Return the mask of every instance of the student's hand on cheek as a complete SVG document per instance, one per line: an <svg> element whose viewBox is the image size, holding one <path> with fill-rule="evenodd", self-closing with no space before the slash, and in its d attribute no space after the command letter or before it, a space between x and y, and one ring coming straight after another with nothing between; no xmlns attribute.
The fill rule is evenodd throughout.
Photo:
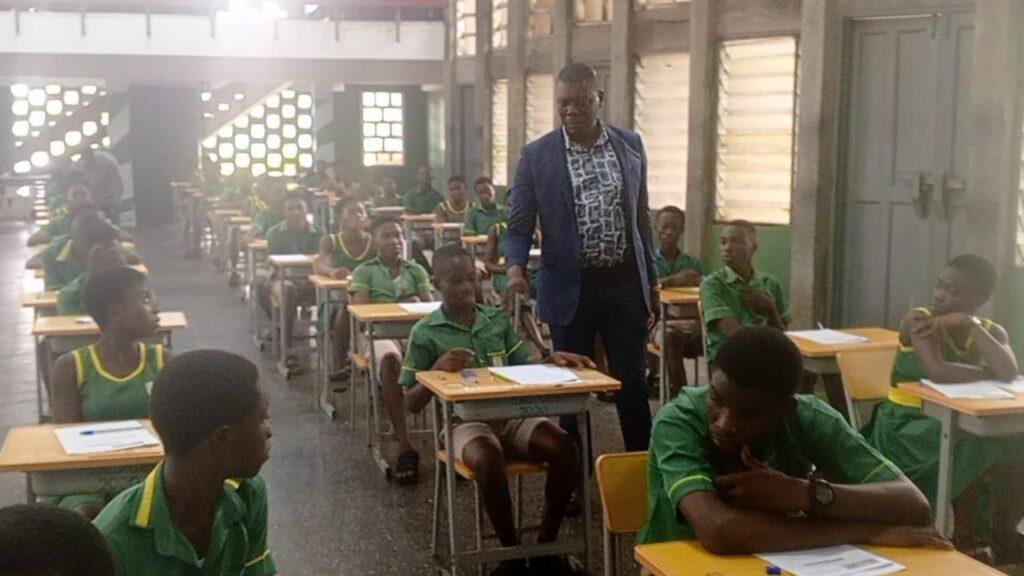
<svg viewBox="0 0 1024 576"><path fill-rule="evenodd" d="M913 337L926 339L930 339L938 335L936 323L932 317L909 317L907 320L907 325L909 332Z"/></svg>
<svg viewBox="0 0 1024 576"><path fill-rule="evenodd" d="M548 360L549 363L562 367L577 368L588 368L593 369L597 367L592 360L586 356L565 352L556 351L552 353Z"/></svg>
<svg viewBox="0 0 1024 576"><path fill-rule="evenodd" d="M744 446L741 452L741 458L749 471L720 476L714 482L719 495L725 502L735 507L754 509L777 513L791 513L807 510L810 505L810 493L808 480L792 477L770 468L757 460L751 454L748 446Z"/></svg>
<svg viewBox="0 0 1024 576"><path fill-rule="evenodd" d="M752 288L748 288L741 293L741 300L745 306L755 311L765 313L769 313L775 311L775 306L774 302L768 294L760 290Z"/></svg>
<svg viewBox="0 0 1024 576"><path fill-rule="evenodd" d="M953 550L954 546L931 526L920 527L908 526L891 526L879 532L868 539L868 543L876 546L897 547L925 547L943 550Z"/></svg>

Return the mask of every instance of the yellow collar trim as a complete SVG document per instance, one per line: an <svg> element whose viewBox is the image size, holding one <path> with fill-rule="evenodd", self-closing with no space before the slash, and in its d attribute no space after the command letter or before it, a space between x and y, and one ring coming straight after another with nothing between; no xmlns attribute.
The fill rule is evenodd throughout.
<svg viewBox="0 0 1024 576"><path fill-rule="evenodd" d="M135 518L135 525L148 529L150 523L156 480L156 474L162 473L162 462L148 475L145 481L140 502Z"/></svg>
<svg viewBox="0 0 1024 576"><path fill-rule="evenodd" d="M125 376L120 378L111 375L103 366L97 353L95 344L89 346L89 353L93 363L100 375L109 380L122 383L134 378L141 374L145 367L146 363L146 352L144 343L138 343L139 351L139 364L132 372Z"/></svg>
<svg viewBox="0 0 1024 576"><path fill-rule="evenodd" d="M373 242L372 237L367 239L367 241L363 251L359 256L354 256L349 248L345 244L342 232L336 235L338 246L348 257L354 260L361 260L367 256L372 248Z"/></svg>
<svg viewBox="0 0 1024 576"><path fill-rule="evenodd" d="M450 213L455 214L463 214L467 212L471 207L472 205L467 199L465 207L461 210L456 210L452 205L450 200L444 202L445 207Z"/></svg>
<svg viewBox="0 0 1024 576"><path fill-rule="evenodd" d="M71 253L72 243L70 237L61 251L56 257L56 261L63 262L67 260Z"/></svg>

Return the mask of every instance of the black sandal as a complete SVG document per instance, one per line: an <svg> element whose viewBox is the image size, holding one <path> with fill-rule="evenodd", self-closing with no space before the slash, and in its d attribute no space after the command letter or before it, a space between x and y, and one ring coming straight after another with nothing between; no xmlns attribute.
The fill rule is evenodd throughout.
<svg viewBox="0 0 1024 576"><path fill-rule="evenodd" d="M404 451L399 454L396 460L396 465L392 477L395 483L399 485L410 485L418 483L419 477L419 453L414 450L409 449Z"/></svg>

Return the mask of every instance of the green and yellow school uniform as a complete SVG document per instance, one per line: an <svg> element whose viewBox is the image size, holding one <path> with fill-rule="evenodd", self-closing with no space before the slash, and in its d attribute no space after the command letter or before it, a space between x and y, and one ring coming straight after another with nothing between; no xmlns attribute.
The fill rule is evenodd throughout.
<svg viewBox="0 0 1024 576"><path fill-rule="evenodd" d="M789 323L791 319L788 305L781 285L777 279L755 269L750 281L745 281L727 265L705 277L700 286L700 294L708 360L713 361L717 355L717 351L726 338L717 327L716 321L732 316L743 326L766 325L767 318L749 309L742 303L741 294L747 288L758 289L768 294L772 299L784 322Z"/></svg>
<svg viewBox="0 0 1024 576"><path fill-rule="evenodd" d="M444 197L438 192L432 188L424 190L420 187L416 186L405 193L402 204L406 211L415 214L428 214L433 213L436 207L444 201Z"/></svg>
<svg viewBox="0 0 1024 576"><path fill-rule="evenodd" d="M83 421L90 422L147 418L149 411L149 400L153 381L164 365L163 345L139 343L139 365L129 374L120 378L114 376L105 369L97 353L95 344L71 352L75 361L76 379L80 396Z"/></svg>
<svg viewBox="0 0 1024 576"><path fill-rule="evenodd" d="M494 367L520 365L528 361L529 353L513 327L498 308L476 304L476 317L472 327L463 326L448 319L441 307L416 323L411 332L399 381L402 386L411 387L416 384L415 375L417 371L429 370L438 359L453 348L467 348L475 353L469 367Z"/></svg>
<svg viewBox="0 0 1024 576"><path fill-rule="evenodd" d="M399 266L399 276L392 278L388 268L375 257L355 268L348 286L348 293L368 291L370 303L395 303L408 300L419 295L421 291L430 289L429 275L423 267L416 263L401 259Z"/></svg>
<svg viewBox="0 0 1024 576"><path fill-rule="evenodd" d="M437 210L439 211L439 215L442 219L441 223L463 223L466 215L471 208L471 204L467 201L466 205L461 209L456 209L449 199L438 204Z"/></svg>
<svg viewBox="0 0 1024 576"><path fill-rule="evenodd" d="M265 238L267 232L273 227L283 220L282 216L266 207L265 203L260 200L261 205L255 205L263 207L257 207L252 220L252 228L257 238Z"/></svg>
<svg viewBox="0 0 1024 576"><path fill-rule="evenodd" d="M57 295L57 315L80 315L87 314L84 301L84 291L85 285L88 279L88 273L83 273L75 279L61 287Z"/></svg>
<svg viewBox="0 0 1024 576"><path fill-rule="evenodd" d="M342 234L338 233L330 236L332 244L331 266L334 268L339 268L343 267L351 271L355 270L358 266L372 259L376 256L375 248L371 237L367 237L367 241L364 248L361 252L357 252L346 246Z"/></svg>
<svg viewBox="0 0 1024 576"><path fill-rule="evenodd" d="M68 235L70 232L69 209L67 205L63 205L58 207L51 212L49 222L40 228L51 239L59 236Z"/></svg>
<svg viewBox="0 0 1024 576"><path fill-rule="evenodd" d="M498 204L494 208L489 210L478 204L474 204L466 213L464 219L464 234L469 235L478 235L487 234L494 225L500 222L505 222L507 218L504 207Z"/></svg>
<svg viewBox="0 0 1024 576"><path fill-rule="evenodd" d="M928 377L918 360L913 347L900 344L891 374L891 387L886 400L876 406L872 420L863 430L865 436L877 449L898 465L934 506L937 495L941 426L938 420L921 413L921 400L902 392L897 387L899 383L916 381ZM1020 455L1024 447L1024 437L978 437L961 431L954 441L951 483L951 498L957 498L963 490L992 466ZM943 334L940 353L946 361L978 366L982 363L981 355L971 337L959 343L948 334ZM983 328L988 331L993 323L985 318ZM935 314L931 308L917 308L929 315Z"/></svg>
<svg viewBox="0 0 1024 576"><path fill-rule="evenodd" d="M671 260L664 256L659 248L655 248L654 253L654 262L658 279L664 279L675 275L685 270L692 270L698 273L702 273L701 261L681 251L680 250L675 259Z"/></svg>
<svg viewBox="0 0 1024 576"><path fill-rule="evenodd" d="M72 249L72 244L70 236L60 236L53 239L40 254L44 272L44 286L46 290L57 290L86 272L86 266L84 260L76 255Z"/></svg>
<svg viewBox="0 0 1024 576"><path fill-rule="evenodd" d="M204 557L200 558L191 543L173 523L166 498L162 462L149 475L144 482L123 492L108 504L93 522L102 534L113 557L117 576L273 576L277 571L267 541L267 498L265 482L261 477L225 481L214 511L209 544Z"/></svg>
<svg viewBox="0 0 1024 576"><path fill-rule="evenodd" d="M319 243L322 233L314 224L308 224L304 230L294 232L289 229L287 221L281 221L269 229L266 233L266 239L268 243L268 255L277 255L304 254L311 255L317 253L319 248Z"/></svg>
<svg viewBox="0 0 1024 576"><path fill-rule="evenodd" d="M372 203L374 208L397 207L404 207L404 200L403 196L399 195L388 197L383 195L374 198Z"/></svg>
<svg viewBox="0 0 1024 576"><path fill-rule="evenodd" d="M647 520L637 535L637 544L643 544L674 540L690 540L696 538L693 530L677 513L679 502L687 495L699 491L715 492L715 477L747 469L740 461L731 462L717 450L711 438L707 415L708 387L682 388L677 396L659 411L653 426L647 471L648 496ZM797 395L794 413L779 425L774 434L764 445L762 453L754 455L770 467L791 476L805 478L815 469L831 482L846 484L878 483L898 479L900 471L849 426L842 416L824 402L812 396Z"/></svg>

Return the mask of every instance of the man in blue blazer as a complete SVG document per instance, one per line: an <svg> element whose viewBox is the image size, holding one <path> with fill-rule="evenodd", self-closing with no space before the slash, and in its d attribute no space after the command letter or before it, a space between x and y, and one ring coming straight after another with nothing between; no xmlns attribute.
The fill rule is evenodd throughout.
<svg viewBox="0 0 1024 576"><path fill-rule="evenodd" d="M611 374L623 383L615 400L625 447L627 451L648 450L651 422L645 375L645 342L657 315L657 279L654 269L646 175L646 157L640 137L634 132L603 124L598 117L603 98L592 67L574 62L560 71L556 87L556 101L563 126L524 147L509 196L510 215L505 241L509 302L518 294L527 294L529 289L525 270L534 230L539 219L543 245L537 288L537 316L550 325L554 349L593 356L595 336L600 333ZM575 434L575 419L562 418L562 427Z"/></svg>

